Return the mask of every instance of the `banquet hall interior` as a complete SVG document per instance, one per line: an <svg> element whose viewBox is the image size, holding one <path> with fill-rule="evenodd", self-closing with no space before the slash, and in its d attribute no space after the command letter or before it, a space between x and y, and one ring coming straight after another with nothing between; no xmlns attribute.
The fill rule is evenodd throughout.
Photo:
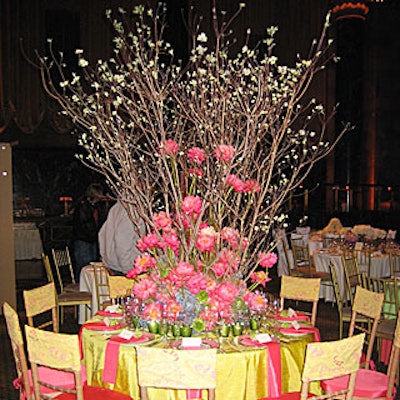
<svg viewBox="0 0 400 400"><path fill-rule="evenodd" d="M333 40L337 62L328 66L309 87L311 97L316 97L329 109L337 107L335 115L326 126L326 139L333 142L346 122L352 127L327 156L315 164L302 183L289 193L284 205L287 221L284 240L276 235L278 262L269 272L270 281L265 285L264 292L276 297L280 294L282 275L291 275L295 240L304 238L314 268L330 277L332 265L340 270L342 259L338 252L354 246L354 241L363 242L364 250L368 249L368 262L358 261L365 266L364 273L376 278L391 276L391 249L398 250L396 233L400 233L400 159L397 154L400 147L399 81L400 63L400 1L392 0L248 0L235 21L235 31L240 39L247 37L249 48L264 40L267 26L278 26L276 52L279 62L289 65L295 63L297 53L307 54L311 41L319 35L328 11L332 12L332 24L329 33ZM2 173L0 184L0 221L10 221L0 225L0 278L3 282L0 297L1 303L7 301L17 309L22 328L27 321L22 292L48 284L48 279L41 253L51 256L51 250L73 246L73 210L91 182L100 182L104 187L108 208L114 203L112 189L102 175L82 163L80 159L79 132L44 91L36 65L36 52L47 55L46 38L52 38L56 50L64 53L66 63L77 64L75 50L83 48L91 63L112 56L112 33L104 19L106 8L133 8L140 0L87 1L1 0L0 5L0 169ZM165 0L167 7L167 37L182 60L189 60L191 43L186 34L188 17L193 11L204 17L203 26L208 35L212 32L212 0ZM337 340L341 337L337 299L333 286L324 286L320 293L316 324L322 341ZM17 400L20 394L13 386L15 365L4 317L0 310L0 400ZM59 332L77 334L82 327L73 307L65 307L65 314ZM238 0L216 0L217 7L232 15L243 2ZM388 366L381 361L378 349L374 348L372 358L377 370L385 372ZM339 271L340 290L345 290L346 277ZM330 230L331 221L339 221L339 228ZM349 323L344 321L343 337L347 335ZM289 307L295 308L300 304L296 301L288 301ZM367 238L370 231L376 236ZM358 240L354 238L358 228Z"/></svg>

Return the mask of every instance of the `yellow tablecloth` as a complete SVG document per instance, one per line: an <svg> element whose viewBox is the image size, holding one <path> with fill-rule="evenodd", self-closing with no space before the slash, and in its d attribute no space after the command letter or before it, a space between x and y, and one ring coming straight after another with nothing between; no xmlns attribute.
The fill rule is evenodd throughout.
<svg viewBox="0 0 400 400"><path fill-rule="evenodd" d="M226 352L217 354L217 379L216 400L254 400L268 396L267 356L267 352L264 348L252 349L243 349L239 351L227 346ZM136 351L134 345L121 345L119 352L118 367L115 384L108 384L103 382L102 377L103 373L105 352L108 335L83 328L82 335L82 345L87 372L88 383L97 386L107 387L129 395L135 399L139 399L139 388L137 383L136 362ZM313 335L308 335L296 338L287 343L281 342L282 392L299 391L301 384L301 374L304 361L306 344L313 340ZM156 389L149 389L150 400L186 400L185 391L179 391ZM320 394L320 385L313 385L311 392Z"/></svg>

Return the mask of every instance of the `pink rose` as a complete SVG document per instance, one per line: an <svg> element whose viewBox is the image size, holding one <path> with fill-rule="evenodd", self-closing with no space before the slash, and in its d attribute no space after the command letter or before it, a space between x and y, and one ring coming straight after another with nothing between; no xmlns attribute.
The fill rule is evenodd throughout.
<svg viewBox="0 0 400 400"><path fill-rule="evenodd" d="M161 146L160 145L159 152L162 156L164 154L166 155L173 156L178 152L179 148L178 144L174 140L170 139L167 139Z"/></svg>
<svg viewBox="0 0 400 400"><path fill-rule="evenodd" d="M215 157L218 161L222 162L222 161L226 162L230 162L235 154L235 150L233 146L221 144L222 145L217 146L214 152Z"/></svg>
<svg viewBox="0 0 400 400"><path fill-rule="evenodd" d="M277 261L277 256L275 253L271 252L266 253L260 252L258 255L260 265L267 268L271 268Z"/></svg>
<svg viewBox="0 0 400 400"><path fill-rule="evenodd" d="M185 197L182 203L181 210L185 213L190 216L198 216L201 212L203 204L201 198L197 196L194 196L190 195Z"/></svg>
<svg viewBox="0 0 400 400"><path fill-rule="evenodd" d="M190 161L198 165L199 165L206 160L204 150L198 147L194 147L190 149L189 149L187 154Z"/></svg>
<svg viewBox="0 0 400 400"><path fill-rule="evenodd" d="M143 301L144 301L154 296L157 290L157 287L156 283L149 278L143 278L137 283L133 286L133 291L134 295Z"/></svg>

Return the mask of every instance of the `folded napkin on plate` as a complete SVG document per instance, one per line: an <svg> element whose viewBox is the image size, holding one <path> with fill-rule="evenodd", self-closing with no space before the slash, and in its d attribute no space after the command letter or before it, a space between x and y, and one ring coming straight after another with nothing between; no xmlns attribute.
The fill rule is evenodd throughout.
<svg viewBox="0 0 400 400"><path fill-rule="evenodd" d="M113 325L108 325L103 321L95 321L91 322L83 323L82 327L90 330L101 331L105 330L106 331L122 329L122 324L120 323Z"/></svg>
<svg viewBox="0 0 400 400"><path fill-rule="evenodd" d="M100 310L94 315L97 315L105 317L116 317L116 318L124 316L122 315L124 314L117 312L113 312L104 310Z"/></svg>
<svg viewBox="0 0 400 400"><path fill-rule="evenodd" d="M301 327L296 329L295 327L283 328L279 329L282 334L310 334L314 334L314 341L319 342L320 340L320 336L319 329L315 327Z"/></svg>
<svg viewBox="0 0 400 400"><path fill-rule="evenodd" d="M300 312L296 312L296 314L290 316L286 313L282 315L282 313L280 314L278 314L277 318L282 321L310 321L310 317Z"/></svg>
<svg viewBox="0 0 400 400"><path fill-rule="evenodd" d="M121 344L134 343L140 343L148 341L149 339L145 334L139 337L133 336L126 338L118 335L111 338L109 340L106 347L105 354L104 366L103 375L103 381L110 383L115 383L117 370L118 366L118 361L119 349Z"/></svg>

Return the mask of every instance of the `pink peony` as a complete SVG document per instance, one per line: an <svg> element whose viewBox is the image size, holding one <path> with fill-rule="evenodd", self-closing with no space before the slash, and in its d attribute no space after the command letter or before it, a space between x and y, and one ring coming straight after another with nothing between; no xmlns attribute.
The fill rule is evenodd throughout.
<svg viewBox="0 0 400 400"><path fill-rule="evenodd" d="M168 317L170 321L171 322L175 321L178 317L179 313L182 309L182 308L181 304L176 301L172 300L171 300L166 303L166 307L168 315Z"/></svg>
<svg viewBox="0 0 400 400"><path fill-rule="evenodd" d="M199 272L192 275L188 278L186 282L186 286L190 292L196 295L202 290L205 290L207 287L207 281L205 277L202 273Z"/></svg>
<svg viewBox="0 0 400 400"><path fill-rule="evenodd" d="M160 212L155 214L153 214L153 220L155 224L156 228L156 229L161 230L161 229L168 230L172 227L172 222L171 218L167 215L167 213L163 211Z"/></svg>
<svg viewBox="0 0 400 400"><path fill-rule="evenodd" d="M271 252L266 253L260 252L258 255L260 265L266 268L271 268L277 261L277 256L275 253Z"/></svg>
<svg viewBox="0 0 400 400"><path fill-rule="evenodd" d="M196 167L194 168L190 168L189 170L189 174L198 178L202 178L204 175L204 171L201 169Z"/></svg>
<svg viewBox="0 0 400 400"><path fill-rule="evenodd" d="M217 146L214 152L215 157L218 161L222 162L222 161L226 162L230 162L235 154L235 150L233 146L221 144L222 145Z"/></svg>
<svg viewBox="0 0 400 400"><path fill-rule="evenodd" d="M163 154L171 156L173 156L178 152L179 148L177 142L171 139L167 139L160 147L159 149L159 153L163 155Z"/></svg>
<svg viewBox="0 0 400 400"><path fill-rule="evenodd" d="M173 250L173 252L177 252L179 250L180 242L178 237L175 232L171 231L170 232L164 233L161 240L163 249L168 248L169 248Z"/></svg>
<svg viewBox="0 0 400 400"><path fill-rule="evenodd" d="M251 282L256 282L264 287L265 287L266 283L270 281L271 281L271 279L265 271L260 271L256 272L253 272L250 276Z"/></svg>
<svg viewBox="0 0 400 400"><path fill-rule="evenodd" d="M189 149L187 155L190 161L198 165L199 165L206 160L204 150L198 147L194 147L190 149Z"/></svg>
<svg viewBox="0 0 400 400"><path fill-rule="evenodd" d="M259 311L264 309L265 308L265 304L263 296L261 294L252 292L246 292L246 293L243 297L244 300L248 307L252 310L254 310Z"/></svg>
<svg viewBox="0 0 400 400"><path fill-rule="evenodd" d="M156 233L150 233L145 236L145 237L138 239L137 244L137 248L141 251L143 252L151 250L155 248L160 247L159 239Z"/></svg>
<svg viewBox="0 0 400 400"><path fill-rule="evenodd" d="M145 305L143 312L144 315L147 320L160 320L162 312L160 303L152 302Z"/></svg>
<svg viewBox="0 0 400 400"><path fill-rule="evenodd" d="M218 234L213 227L208 226L200 230L200 231L196 240L196 247L199 251L203 252L206 251L210 252L214 250L214 247L219 235Z"/></svg>
<svg viewBox="0 0 400 400"><path fill-rule="evenodd" d="M240 193L244 191L244 182L234 174L232 174L228 176L226 180L226 184L229 186L232 186L235 192Z"/></svg>
<svg viewBox="0 0 400 400"><path fill-rule="evenodd" d="M239 294L238 289L232 282L224 282L217 286L215 292L216 295L222 304L230 304L234 301L238 294Z"/></svg>
<svg viewBox="0 0 400 400"><path fill-rule="evenodd" d="M141 272L138 273L146 272L147 269L152 268L156 266L156 262L154 258L148 254L146 253L147 254L140 255L135 258L134 266Z"/></svg>
<svg viewBox="0 0 400 400"><path fill-rule="evenodd" d="M221 232L221 238L229 244L233 249L237 248L239 243L240 235L238 230L230 227L224 227Z"/></svg>
<svg viewBox="0 0 400 400"><path fill-rule="evenodd" d="M260 192L261 188L259 184L254 180L247 180L243 182L243 192L246 193L256 193Z"/></svg>
<svg viewBox="0 0 400 400"><path fill-rule="evenodd" d="M190 216L198 216L201 212L203 204L201 198L197 196L194 196L190 195L185 197L183 201L181 206L181 210L185 213Z"/></svg>
<svg viewBox="0 0 400 400"><path fill-rule="evenodd" d="M157 287L156 283L152 280L148 278L143 278L137 283L133 286L133 291L134 295L143 301L147 300L155 295L156 291L157 291Z"/></svg>
<svg viewBox="0 0 400 400"><path fill-rule="evenodd" d="M184 277L192 275L195 273L194 267L192 264L182 261L178 263L174 270L175 274L176 274L179 276Z"/></svg>
<svg viewBox="0 0 400 400"><path fill-rule="evenodd" d="M212 266L212 270L214 271L215 275L219 277L223 276L229 267L229 264L225 262L217 261Z"/></svg>

